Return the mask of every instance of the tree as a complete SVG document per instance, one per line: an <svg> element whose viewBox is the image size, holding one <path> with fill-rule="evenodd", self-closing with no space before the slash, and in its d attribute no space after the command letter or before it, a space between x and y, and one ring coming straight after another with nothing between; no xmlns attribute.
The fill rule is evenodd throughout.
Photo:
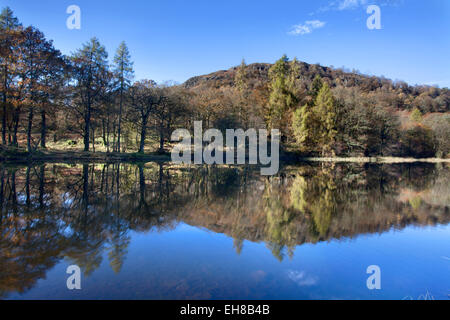
<svg viewBox="0 0 450 320"><path fill-rule="evenodd" d="M239 92L244 93L248 88L247 70L247 66L245 60L246 59L242 59L241 64L237 69L235 74L234 81L235 85Z"/></svg>
<svg viewBox="0 0 450 320"><path fill-rule="evenodd" d="M56 70L57 65L62 66L60 52L54 48L52 42L46 40L44 34L34 27L27 27L23 32L24 40L20 48L21 63L20 64L20 82L25 83L26 96L25 102L28 107L27 140L27 148L29 152L35 148L32 144L32 134L34 115L36 108L43 106L43 102L49 98L49 92L52 88L48 86L52 77L62 76L61 70ZM43 130L44 145L45 145L45 111L44 109Z"/></svg>
<svg viewBox="0 0 450 320"><path fill-rule="evenodd" d="M157 86L155 81L151 80L143 80L135 83L129 88L130 108L130 121L136 121L140 127L140 136L139 153L144 153L145 141L147 134L148 123L151 113L155 111L156 107L161 104L163 97L160 90Z"/></svg>
<svg viewBox="0 0 450 320"><path fill-rule="evenodd" d="M186 100L184 89L173 86L166 86L162 88L160 96L161 100L160 103L157 103L151 113L156 125L156 130L159 136L159 152L163 154L165 140L169 139L174 126L178 123L182 123L186 115L188 115L188 110L185 102Z"/></svg>
<svg viewBox="0 0 450 320"><path fill-rule="evenodd" d="M0 30L4 31L7 30L13 30L21 26L17 17L15 17L13 12L9 7L5 7L0 14Z"/></svg>
<svg viewBox="0 0 450 320"><path fill-rule="evenodd" d="M243 59L240 66L237 68L234 79L235 86L238 92L239 96L239 103L238 107L239 119L242 124L246 127L248 124L248 116L247 112L248 106L249 86L248 81L248 73L247 66L244 59Z"/></svg>
<svg viewBox="0 0 450 320"><path fill-rule="evenodd" d="M18 34L19 36L18 29L21 26L18 20L13 14L12 10L8 7L5 7L0 14L0 56L1 78L2 106L2 144L6 145L7 120L8 93L10 89L10 86L14 78L14 65L17 58L15 48L17 46Z"/></svg>
<svg viewBox="0 0 450 320"><path fill-rule="evenodd" d="M46 147L46 138L48 130L47 117L49 113L54 122L56 121L55 116L60 108L64 97L65 89L64 91L68 63L66 58L57 50L49 51L48 62L45 69L45 78L44 76L41 83L42 93L39 99L41 115L41 147L45 149Z"/></svg>
<svg viewBox="0 0 450 320"><path fill-rule="evenodd" d="M82 133L84 140L84 151L89 151L90 140L91 120L93 109L99 101L101 91L107 87L108 75L108 66L107 59L108 55L104 46L102 46L97 38L92 38L88 43L84 44L82 48L77 51L71 58L72 66L72 75L74 82L74 103L73 108L82 118L84 126Z"/></svg>
<svg viewBox="0 0 450 320"><path fill-rule="evenodd" d="M313 80L313 81L310 88L309 94L311 98L310 102L311 101L313 103L315 102L318 95L323 86L323 82L321 77L317 74Z"/></svg>
<svg viewBox="0 0 450 320"><path fill-rule="evenodd" d="M292 68L286 55L284 55L269 69L270 87L270 95L268 105L268 109L266 113L266 121L269 129L280 129L285 140L287 132L287 123L289 123L289 113L292 107L297 103L297 99L292 89L292 78L296 78L296 75L292 71L296 72L297 68Z"/></svg>
<svg viewBox="0 0 450 320"><path fill-rule="evenodd" d="M369 130L368 135L368 140L366 152L366 156L371 155L375 155L384 156L392 153L394 146L398 143L399 129L399 123L398 118L394 113L394 111L377 106L372 106L368 111Z"/></svg>
<svg viewBox="0 0 450 320"><path fill-rule="evenodd" d="M431 129L424 127L420 126L416 126L403 132L402 131L401 139L403 154L407 156L411 156L417 158L434 157L436 153L436 142Z"/></svg>
<svg viewBox="0 0 450 320"><path fill-rule="evenodd" d="M313 106L307 104L295 111L292 121L292 130L301 151L306 152L312 152L321 150L322 154L333 154L333 148L337 134L337 105L329 86L325 82L319 90Z"/></svg>
<svg viewBox="0 0 450 320"><path fill-rule="evenodd" d="M413 110L410 117L411 119L412 120L416 122L421 122L422 120L422 115L421 111L417 108L413 108L415 109Z"/></svg>
<svg viewBox="0 0 450 320"><path fill-rule="evenodd" d="M118 128L117 147L117 151L121 153L121 141L122 121L123 107L124 97L124 93L131 84L134 75L133 66L133 62L131 62L131 57L128 49L125 42L122 42L117 50L116 54L114 58L114 72L116 79L118 83L119 99L119 111Z"/></svg>
<svg viewBox="0 0 450 320"><path fill-rule="evenodd" d="M314 108L314 111L320 120L321 128L321 136L319 141L323 142L322 143L322 154L328 154L332 153L332 149L337 133L337 116L336 103L332 93L327 83L325 83L320 90L317 96Z"/></svg>
<svg viewBox="0 0 450 320"><path fill-rule="evenodd" d="M317 144L319 140L320 126L320 121L317 117L315 112L309 105L305 104L305 105L299 108L294 112L292 120L292 131L301 152L309 153L314 152L317 148Z"/></svg>

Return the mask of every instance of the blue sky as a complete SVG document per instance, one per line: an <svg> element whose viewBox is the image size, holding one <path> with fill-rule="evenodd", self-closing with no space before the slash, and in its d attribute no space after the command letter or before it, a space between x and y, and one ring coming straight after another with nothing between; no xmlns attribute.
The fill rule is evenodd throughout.
<svg viewBox="0 0 450 320"><path fill-rule="evenodd" d="M135 63L136 79L148 78L158 81L171 80L182 82L193 76L208 73L238 65L243 57L248 63L259 62L273 62L285 53L291 58L295 57L306 62L358 70L365 73L406 81L412 84L434 84L450 87L450 0L367 0L271 1L265 0L253 1L235 0L219 1L107 0L0 0L0 7L10 6L24 25L35 25L54 41L56 47L66 54L73 52L94 35L106 46L111 58L120 42L126 40ZM365 24L369 16L365 11L369 4L378 4L381 10L382 30L369 30ZM70 30L65 26L68 15L65 11L69 5L78 5L81 10L81 30Z"/></svg>

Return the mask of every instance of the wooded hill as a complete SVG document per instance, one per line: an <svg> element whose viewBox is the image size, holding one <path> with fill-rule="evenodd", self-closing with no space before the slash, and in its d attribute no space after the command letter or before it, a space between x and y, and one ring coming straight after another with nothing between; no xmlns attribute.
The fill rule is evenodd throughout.
<svg viewBox="0 0 450 320"><path fill-rule="evenodd" d="M450 111L450 89L427 85L410 85L403 81L395 81L382 77L370 76L359 73L357 70L351 71L341 68L326 67L316 64L310 64L298 61L300 75L299 78L302 82L303 89L307 90L316 76L318 75L332 88L342 86L349 88L356 87L364 93L371 93L380 96L380 100L384 101L385 106L392 106L399 110L412 110L417 107L422 113L438 112L443 113ZM196 76L189 79L182 85L187 89L199 88L216 88L233 87L236 85L235 80L236 75L240 67L236 66L227 70L223 70L211 73L207 75ZM273 64L265 63L254 63L246 66L247 70L248 83L251 89L265 88L269 86L269 71Z"/></svg>

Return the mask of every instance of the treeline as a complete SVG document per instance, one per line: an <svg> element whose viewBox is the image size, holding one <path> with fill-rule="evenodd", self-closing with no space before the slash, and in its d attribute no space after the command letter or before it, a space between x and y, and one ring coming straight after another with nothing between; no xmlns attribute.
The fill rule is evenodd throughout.
<svg viewBox="0 0 450 320"><path fill-rule="evenodd" d="M124 152L133 148L142 153L148 136L159 142L159 151L164 150L164 144L168 139L173 126L181 122L184 126L188 112L187 103L188 99L186 91L180 87L168 84L160 85L151 80L133 81L134 71L130 53L124 41L120 44L111 63L108 60L108 54L105 48L97 38L93 38L70 56L65 56L35 27L23 27L10 9L5 7L0 15L1 45L0 60L1 94L2 144L15 147L26 144L27 150L31 152L39 148L47 148L47 136L53 135L53 143L64 142L63 148L78 144L78 138L82 137L84 151L94 150L99 143L105 151Z"/></svg>
<svg viewBox="0 0 450 320"><path fill-rule="evenodd" d="M449 141L450 135L450 114L446 113L434 117L424 116L424 110L412 104L413 112L400 112L397 103L387 102L379 92L365 91L362 87L337 85L317 75L306 89L301 79L300 64L295 60L289 61L285 55L269 69L269 109L265 116L273 127L281 128L286 142L292 142L293 148L305 153L326 156L344 155L361 156L384 156L441 157L450 155Z"/></svg>
<svg viewBox="0 0 450 320"><path fill-rule="evenodd" d="M0 45L1 142L3 146L26 147L29 152L49 147L53 149L82 149L86 151L125 152L167 151L171 133L177 128L191 128L194 121L202 120L205 128L258 128L281 129L284 149L307 155L384 156L445 157L450 154L450 89L425 86L410 86L402 82L395 82L382 78L364 76L359 73L307 64L284 56L274 64L255 64L247 66L243 60L241 65L230 70L193 78L181 86L171 83L159 84L151 80L134 81L133 61L125 42L121 42L111 62L105 48L95 37L69 56L65 56L35 27L23 27L10 9L5 7L0 16Z"/></svg>
<svg viewBox="0 0 450 320"><path fill-rule="evenodd" d="M203 96L221 97L222 101L236 101L234 108L229 108L225 118L227 123L238 123L244 127L264 127L280 129L285 148L306 155L337 156L375 156L448 157L450 153L450 94L449 89L425 86L410 86L401 82L395 83L387 79L363 76L358 73L347 73L343 71L303 63L284 56L274 64L258 64L246 65L244 60L240 66L229 70L189 79L184 86L194 92L203 92ZM211 120L218 123L224 121L223 112L211 112Z"/></svg>

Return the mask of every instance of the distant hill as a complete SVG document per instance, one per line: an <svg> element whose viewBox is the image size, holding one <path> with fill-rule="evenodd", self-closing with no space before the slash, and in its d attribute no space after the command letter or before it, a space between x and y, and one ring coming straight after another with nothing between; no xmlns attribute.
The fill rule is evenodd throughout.
<svg viewBox="0 0 450 320"><path fill-rule="evenodd" d="M341 86L346 87L357 87L364 93L379 95L381 101L388 101L388 104L399 110L410 110L416 107L420 109L423 113L436 112L450 112L450 90L447 88L439 88L434 86L424 85L418 85L412 86L403 81L395 81L382 77L371 76L362 74L357 71L352 71L321 66L317 64L310 64L303 62L298 62L300 69L300 78L304 88L308 87L316 75L320 75L324 81L328 83L331 87ZM186 89L207 88L221 88L234 86L234 79L238 67L234 67L227 70L221 70L206 75L196 76L187 80L183 85ZM268 72L272 64L266 63L255 63L247 66L247 76L250 89L261 88L268 88L269 80Z"/></svg>

